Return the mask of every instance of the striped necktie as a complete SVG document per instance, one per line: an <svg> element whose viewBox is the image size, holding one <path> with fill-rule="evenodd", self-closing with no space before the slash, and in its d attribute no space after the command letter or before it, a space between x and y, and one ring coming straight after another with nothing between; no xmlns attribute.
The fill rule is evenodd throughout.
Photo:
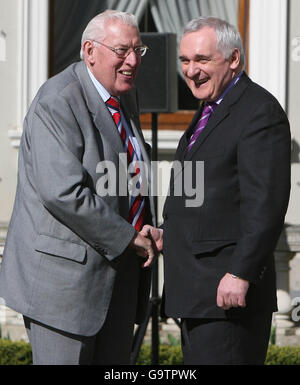
<svg viewBox="0 0 300 385"><path fill-rule="evenodd" d="M138 159L130 138L125 128L122 123L121 118L119 102L116 98L110 97L110 99L106 101L106 104L118 129L123 144L127 154L127 159L128 167L131 163L130 169L135 171L130 173L131 178L136 178L134 179L139 181L136 185L136 191L133 192L131 197L128 218L128 222L132 224L138 232L142 229L145 216L145 201L144 197L140 194L141 188L141 180L140 169L138 165ZM140 178L136 177L140 175Z"/></svg>
<svg viewBox="0 0 300 385"><path fill-rule="evenodd" d="M206 104L203 109L201 117L197 124L196 128L193 134L190 139L190 141L188 146L188 150L189 152L196 141L198 137L206 125L211 115L214 111L216 109L217 105L216 103L206 103Z"/></svg>

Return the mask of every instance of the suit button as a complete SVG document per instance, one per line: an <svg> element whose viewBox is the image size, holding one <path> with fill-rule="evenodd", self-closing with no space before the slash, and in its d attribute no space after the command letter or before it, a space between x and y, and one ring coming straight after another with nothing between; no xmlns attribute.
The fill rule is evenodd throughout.
<svg viewBox="0 0 300 385"><path fill-rule="evenodd" d="M261 271L259 275L259 278L262 279L263 279L264 276L267 269L267 268L268 267L264 266Z"/></svg>

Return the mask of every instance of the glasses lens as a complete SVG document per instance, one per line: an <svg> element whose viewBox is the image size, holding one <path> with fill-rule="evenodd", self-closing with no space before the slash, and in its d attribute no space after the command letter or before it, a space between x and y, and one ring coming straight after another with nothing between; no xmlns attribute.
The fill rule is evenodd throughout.
<svg viewBox="0 0 300 385"><path fill-rule="evenodd" d="M124 48L117 48L113 51L115 51L117 55L123 58L125 58L128 54L128 49Z"/></svg>
<svg viewBox="0 0 300 385"><path fill-rule="evenodd" d="M125 58L130 54L131 50L130 48L115 48L114 51L119 57L124 58ZM137 47L133 49L136 55L140 56L144 56L148 48L145 46L140 46L142 47Z"/></svg>
<svg viewBox="0 0 300 385"><path fill-rule="evenodd" d="M146 54L147 48L146 46L141 46L143 47L137 47L136 50L135 50L138 55L143 56Z"/></svg>

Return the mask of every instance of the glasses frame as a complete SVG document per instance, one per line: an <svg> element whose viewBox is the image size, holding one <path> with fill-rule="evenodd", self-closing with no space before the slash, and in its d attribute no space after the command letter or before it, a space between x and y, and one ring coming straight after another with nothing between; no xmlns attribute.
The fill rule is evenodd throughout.
<svg viewBox="0 0 300 385"><path fill-rule="evenodd" d="M109 49L113 52L120 58L124 59L130 54L131 50L138 56L141 57L143 57L146 53L149 48L145 45L143 45L133 48L132 47L128 48L125 54L124 55L117 53L118 49L123 49L120 47L121 48L116 48L105 44L96 40L92 40L92 41L105 47ZM140 48L144 49L144 51L140 53L136 51L138 50L136 49L142 49Z"/></svg>

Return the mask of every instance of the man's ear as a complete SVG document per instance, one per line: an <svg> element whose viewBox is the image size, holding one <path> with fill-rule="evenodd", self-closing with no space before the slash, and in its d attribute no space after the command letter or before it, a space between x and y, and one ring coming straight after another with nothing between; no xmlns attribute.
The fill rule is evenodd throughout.
<svg viewBox="0 0 300 385"><path fill-rule="evenodd" d="M236 70L240 65L240 59L241 55L239 50L236 48L235 48L232 53L229 59L230 63L230 67L232 70Z"/></svg>
<svg viewBox="0 0 300 385"><path fill-rule="evenodd" d="M90 65L94 65L95 63L95 47L91 40L86 40L83 45L82 49L84 53L84 58Z"/></svg>

